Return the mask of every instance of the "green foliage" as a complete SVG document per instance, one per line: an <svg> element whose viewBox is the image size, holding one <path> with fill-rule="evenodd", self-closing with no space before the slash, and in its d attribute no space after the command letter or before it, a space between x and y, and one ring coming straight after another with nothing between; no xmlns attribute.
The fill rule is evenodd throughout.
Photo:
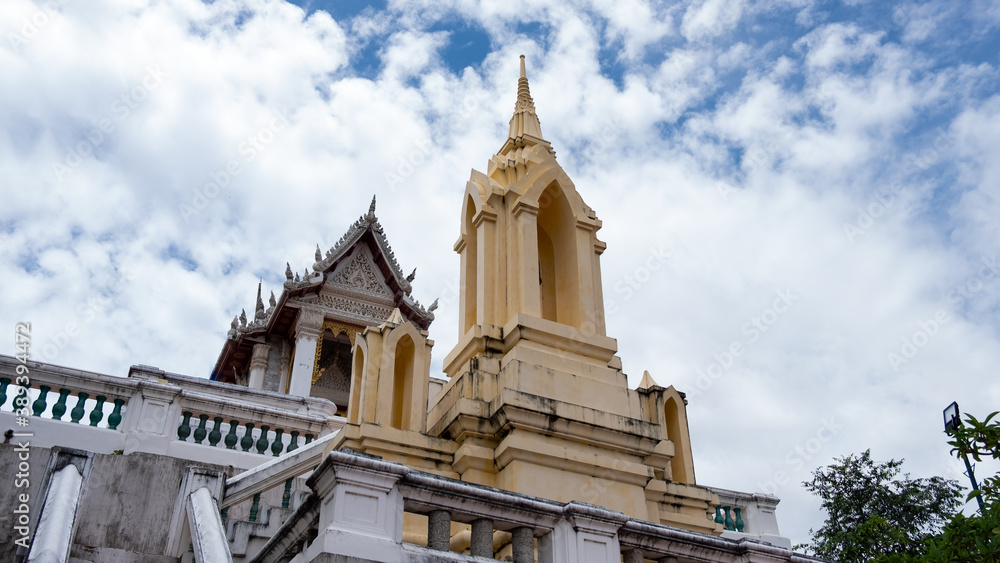
<svg viewBox="0 0 1000 563"><path fill-rule="evenodd" d="M822 499L822 506L828 515L823 527L812 533L814 542L810 549L817 555L845 563L876 561L882 563L900 563L908 561L924 552L924 541L941 531L960 506L961 488L957 482L938 477L910 479L908 474L898 477L902 461L891 460L883 463L872 461L869 450L857 456L853 455L838 459L828 467L815 470L812 481L805 482L804 486Z"/></svg>
<svg viewBox="0 0 1000 563"><path fill-rule="evenodd" d="M960 457L965 454L980 463L985 458L1000 459L1000 418L997 418L1000 412L993 412L982 421L967 413L965 423L949 433L952 439L948 442L952 447L952 452ZM1000 474L980 480L980 487L984 500L995 503L1000 497ZM969 499L976 495L975 491L969 493Z"/></svg>
<svg viewBox="0 0 1000 563"><path fill-rule="evenodd" d="M820 497L829 516L821 529L813 533L814 545L806 548L818 555L846 563L862 562L889 563L1000 563L1000 474L984 478L980 483L981 492L970 492L966 501L980 494L984 505L983 513L969 517L955 512L959 505L960 488L956 482L937 478L910 480L906 474L902 479L896 479L902 461L873 462L868 451L860 455L842 458L826 468L816 470L812 481L803 484ZM981 421L968 414L964 424L950 433L952 452L960 458L965 455L979 462L985 458L1000 459L1000 413L994 412Z"/></svg>

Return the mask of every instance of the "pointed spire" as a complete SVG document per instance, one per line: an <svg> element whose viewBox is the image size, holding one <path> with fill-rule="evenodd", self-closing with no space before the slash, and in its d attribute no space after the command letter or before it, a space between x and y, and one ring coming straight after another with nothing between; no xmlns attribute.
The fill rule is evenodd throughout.
<svg viewBox="0 0 1000 563"><path fill-rule="evenodd" d="M373 195L373 198L367 215L374 216L376 205L376 195Z"/></svg>
<svg viewBox="0 0 1000 563"><path fill-rule="evenodd" d="M270 294L269 305L272 308L276 306L276 300L275 295L273 289Z"/></svg>
<svg viewBox="0 0 1000 563"><path fill-rule="evenodd" d="M293 278L293 274L290 265L290 263L286 262L286 269L285 271L286 279L290 280Z"/></svg>
<svg viewBox="0 0 1000 563"><path fill-rule="evenodd" d="M322 252L319 243L317 243L315 253L315 261L317 262L321 262L323 258Z"/></svg>
<svg viewBox="0 0 1000 563"><path fill-rule="evenodd" d="M412 272L406 277L406 281L409 282L413 282L415 278L417 269L415 267Z"/></svg>
<svg viewBox="0 0 1000 563"><path fill-rule="evenodd" d="M260 320L264 317L265 311L264 305L262 299L261 291L262 287L262 281L259 281L258 286L256 305L255 314L255 320Z"/></svg>
<svg viewBox="0 0 1000 563"><path fill-rule="evenodd" d="M651 376L647 369L646 370L641 381L638 386L638 389L648 389L653 387L658 386Z"/></svg>
<svg viewBox="0 0 1000 563"><path fill-rule="evenodd" d="M513 116L510 121L509 138L514 139L529 135L541 140L543 139L539 120L536 113L533 101L530 94L525 65L525 56L520 55L520 76L517 91L517 99Z"/></svg>

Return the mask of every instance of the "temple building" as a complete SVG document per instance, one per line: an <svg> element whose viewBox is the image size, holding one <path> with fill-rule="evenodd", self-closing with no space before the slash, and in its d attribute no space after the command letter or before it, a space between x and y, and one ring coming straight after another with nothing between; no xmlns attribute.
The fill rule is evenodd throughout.
<svg viewBox="0 0 1000 563"><path fill-rule="evenodd" d="M716 488L697 482L684 394L644 373L638 389L629 389L615 340L606 331L601 264L606 245L597 237L602 224L558 162L534 108L522 55L516 102L507 137L482 172L473 170L465 186L454 249L460 257L459 340L443 359L443 375L430 374L433 343L428 333L438 301L425 308L414 296L415 270L405 276L376 217L376 200L330 250L316 249L312 269L298 274L286 263L284 288L265 305L260 284L252 319L244 311L234 319L208 381L136 364L125 379L45 364L31 364L32 483L23 541L5 525L0 545L18 561L173 561L338 562L465 561L666 563L815 560L794 552L777 528L775 497ZM13 429L18 360L0 355L0 423ZM0 467L12 471L17 466L16 441L0 446ZM1 499L2 514L15 514L16 500Z"/></svg>

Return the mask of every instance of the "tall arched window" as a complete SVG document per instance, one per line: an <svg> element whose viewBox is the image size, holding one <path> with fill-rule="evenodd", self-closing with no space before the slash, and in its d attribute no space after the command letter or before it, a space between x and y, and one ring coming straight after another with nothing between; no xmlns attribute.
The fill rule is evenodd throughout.
<svg viewBox="0 0 1000 563"><path fill-rule="evenodd" d="M563 191L556 182L552 182L543 192L539 199L538 226L539 286L543 318L576 327L580 326L581 310L576 241L576 221Z"/></svg>
<svg viewBox="0 0 1000 563"><path fill-rule="evenodd" d="M464 258L464 274L465 284L461 289L465 298L461 321L461 336L465 334L477 321L478 265L478 239L476 229L473 222L476 210L471 194L466 202L465 216L463 222L463 230L465 243Z"/></svg>
<svg viewBox="0 0 1000 563"><path fill-rule="evenodd" d="M350 401L348 411L348 422L351 424L360 424L360 410L362 390L362 386L364 382L364 369L365 363L364 352L359 346L356 350L353 362L353 367L351 375L351 389Z"/></svg>
<svg viewBox="0 0 1000 563"><path fill-rule="evenodd" d="M682 417L680 408L675 397L667 397L665 405L665 418L668 438L673 442L675 453L670 462L673 481L681 483L693 484L693 477L689 472L688 449L686 435L686 425Z"/></svg>
<svg viewBox="0 0 1000 563"><path fill-rule="evenodd" d="M404 335L398 342L395 349L392 408L390 425L395 428L406 430L410 430L411 411L413 394L414 362L415 345L410 335Z"/></svg>

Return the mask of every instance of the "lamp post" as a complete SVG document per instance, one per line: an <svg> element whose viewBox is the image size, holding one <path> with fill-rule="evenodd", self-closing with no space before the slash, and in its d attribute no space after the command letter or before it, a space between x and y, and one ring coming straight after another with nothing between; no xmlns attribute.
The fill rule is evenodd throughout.
<svg viewBox="0 0 1000 563"><path fill-rule="evenodd" d="M946 433L950 433L962 426L959 409L957 402L953 402L943 410L945 429ZM979 487L975 478L974 471L966 453L962 451L962 457L966 467L972 486L974 492L979 491ZM985 514L983 503L981 496L976 496L980 514Z"/></svg>

